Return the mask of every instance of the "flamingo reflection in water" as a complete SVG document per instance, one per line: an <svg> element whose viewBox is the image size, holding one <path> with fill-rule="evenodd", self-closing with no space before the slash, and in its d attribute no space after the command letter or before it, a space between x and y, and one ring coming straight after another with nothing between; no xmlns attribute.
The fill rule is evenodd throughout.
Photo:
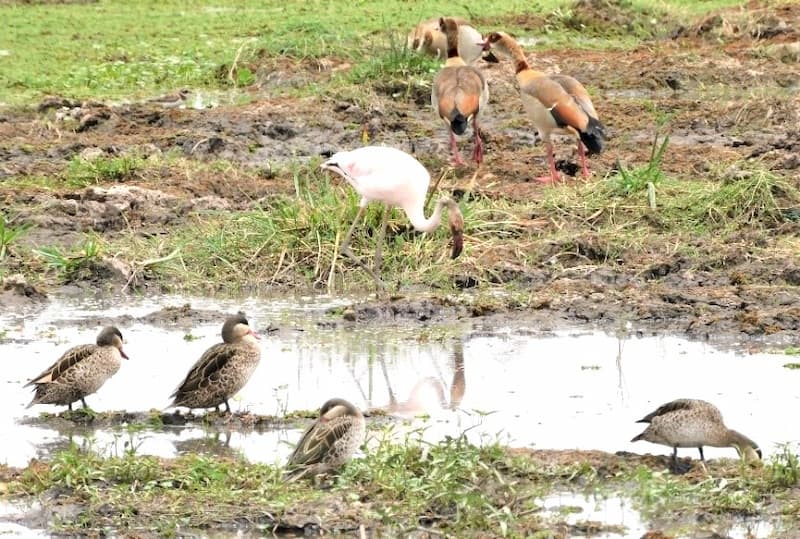
<svg viewBox="0 0 800 539"><path fill-rule="evenodd" d="M437 372L437 376L426 376L417 381L411 390L407 399L399 400L395 393L384 355L380 354L377 361L380 366L390 401L386 405L373 407L371 403L372 373L370 367L370 395L366 394L361 386L355 372L351 370L352 375L365 401L370 404L369 409L388 413L401 418L411 418L423 415L431 415L443 410L458 410L465 394L466 384L464 366L463 343L459 340L455 342L452 357L452 376L449 386L449 397L448 399L444 373L437 362L433 362L434 368Z"/></svg>

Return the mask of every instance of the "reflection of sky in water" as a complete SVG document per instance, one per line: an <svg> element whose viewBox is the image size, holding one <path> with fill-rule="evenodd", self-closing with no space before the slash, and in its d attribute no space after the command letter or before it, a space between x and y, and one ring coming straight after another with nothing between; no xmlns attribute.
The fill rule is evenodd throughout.
<svg viewBox="0 0 800 539"><path fill-rule="evenodd" d="M548 495L543 499L537 500L537 504L543 508L541 514L545 521L564 522L571 525L588 522L598 522L608 526L621 526L623 533L602 532L589 534L591 538L600 539L640 538L649 530L665 529L668 534L675 534L679 537L703 538L714 537L728 537L732 539L759 539L772 537L773 528L769 523L755 520L742 520L726 524L704 524L693 521L687 521L684 527L692 532L675 533L676 523L672 522L661 525L654 522L649 526L644 522L638 512L633 509L628 499L614 495L606 497L565 492ZM570 537L586 537L577 534Z"/></svg>
<svg viewBox="0 0 800 539"><path fill-rule="evenodd" d="M262 336L262 361L250 382L231 403L234 410L247 410L261 414L278 414L297 409L317 409L329 396L345 397L363 408L392 405L399 415L412 417L417 410L431 414L428 420L414 422L410 428L423 427L425 438L432 439L465 431L474 439L500 437L511 445L545 448L577 448L668 453L669 449L642 442L628 442L643 426L633 422L663 402L680 396L709 399L721 408L730 426L757 440L768 455L779 442L798 441L797 429L789 422L777 420L783 410L797 409L800 397L796 389L799 372L782 368L788 357L765 354L742 355L672 336L618 339L605 333L560 331L545 334L521 329L469 336L469 327L448 328L467 332L462 344L449 339L437 339L437 328L400 325L398 329L319 329L313 321L325 318L327 304L250 301L238 303L192 300L193 307L246 312L257 330L272 322L284 328L280 335ZM99 328L56 327L52 321L92 316L145 315L166 304L180 305L186 300L132 301L124 307L95 303L77 304L53 303L32 319L1 318L7 339L0 345L0 405L5 412L0 420L0 435L7 441L0 450L0 461L20 466L36 454L36 446L64 438L50 429L15 424L16 418L64 408L40 405L26 410L32 392L22 385L75 343L93 342ZM219 341L220 322L192 327L193 340L184 340L185 330L168 330L136 323L121 327L130 359L100 391L86 400L96 410L144 411L167 406L172 391L205 348ZM288 454L289 446L277 442L295 437L299 433L233 434L228 444L256 461L271 462ZM140 452L169 456L178 453L174 443L205 436L200 429L139 434ZM107 445L123 433L93 432L98 445ZM454 376L457 346L462 346L463 378ZM709 449L707 457L736 456L733 450ZM460 401L458 412L442 408L440 402ZM19 339L35 339L27 344L18 344Z"/></svg>
<svg viewBox="0 0 800 539"><path fill-rule="evenodd" d="M22 516L31 509L26 504L6 503L0 501L0 536L5 537L22 537L26 538L47 537L51 535L42 530L28 528L19 523Z"/></svg>

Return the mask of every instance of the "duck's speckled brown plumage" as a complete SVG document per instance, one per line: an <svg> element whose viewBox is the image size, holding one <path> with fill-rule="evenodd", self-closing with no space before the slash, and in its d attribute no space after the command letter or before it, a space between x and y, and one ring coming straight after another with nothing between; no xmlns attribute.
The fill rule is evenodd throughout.
<svg viewBox="0 0 800 539"><path fill-rule="evenodd" d="M26 386L35 386L35 395L28 407L38 404L66 405L72 410L72 403L81 400L84 407L86 407L85 397L96 392L106 381L118 371L121 365L121 358L128 358L122 350L123 338L117 327L110 326L104 328L99 334L95 344L80 345L69 349L53 364L40 374L32 379Z"/></svg>
<svg viewBox="0 0 800 539"><path fill-rule="evenodd" d="M244 315L235 315L226 320L222 329L223 343L219 343L209 348L192 367L183 381L171 395L174 399L171 406L181 406L191 408L214 408L224 403L228 411L231 411L227 400L244 387L260 361L261 352L257 340L257 336L249 327L247 319Z"/></svg>
<svg viewBox="0 0 800 539"><path fill-rule="evenodd" d="M288 476L295 480L307 475L316 475L337 469L348 461L363 443L365 435L365 421L362 413L353 405L344 399L334 398L325 402L320 411L320 416L304 433L287 462Z"/></svg>
<svg viewBox="0 0 800 539"><path fill-rule="evenodd" d="M650 423L643 432L632 439L634 441L644 440L649 442L673 447L673 466L676 460L678 447L697 447L704 462L703 446L722 447L734 447L740 455L747 460L757 460L761 458L761 452L756 443L742 434L725 426L720 410L712 404L702 400L692 399L679 399L664 404L637 422Z"/></svg>

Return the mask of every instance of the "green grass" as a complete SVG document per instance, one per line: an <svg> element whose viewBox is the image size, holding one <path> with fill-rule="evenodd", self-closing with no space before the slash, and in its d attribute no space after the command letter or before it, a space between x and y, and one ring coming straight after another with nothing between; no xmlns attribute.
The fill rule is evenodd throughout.
<svg viewBox="0 0 800 539"><path fill-rule="evenodd" d="M465 251L458 260L448 258L449 233L444 225L431 235L414 232L401 210L394 210L384 249L383 277L392 285L421 283L451 291L456 280L467 275L486 283L504 283L543 266L558 268L587 263L623 264L626 271L640 271L665 259L664 244L691 265L728 264L728 254L745 247L749 254L767 259L789 257L797 244L790 239L756 245L750 238L757 233L767 238L791 219L790 210L800 206L800 193L790 180L753 163L739 166L733 173L721 167L695 179L677 178L662 171L662 161L671 155L667 138L656 138L650 162L621 168L618 173L593 182L564 182L544 189L539 200L516 200L476 195L460 205L466 222ZM293 191L277 192L241 211L203 211L187 215L166 235L146 236L130 231L93 243L32 248L20 242L20 235L12 238L17 261L31 260L30 268L41 268L42 261L55 272L38 272L36 276L70 280L102 251L111 253L138 272L136 278L154 279L175 290L198 291L209 289L231 292L287 285L333 291L372 289L371 279L349 260L335 256L357 211L358 197L343 181L319 171L317 161L273 169L273 178ZM130 180L157 181L165 174L205 177L222 169L227 176L254 182L253 174L224 162L199 163L171 158L153 161L124 157L86 162L74 159L56 179L48 177L44 187L102 185ZM370 265L376 248L374 234L380 223L382 205L373 204L356 230L351 246L355 254ZM35 178L16 178L3 188L35 187ZM448 178L440 188L466 181Z"/></svg>
<svg viewBox="0 0 800 539"><path fill-rule="evenodd" d="M22 190L40 190L53 191L67 189L80 189L88 186L122 182L134 180L149 167L149 172L157 173L159 166L168 165L172 162L168 156L157 163L151 162L146 164L144 160L134 155L127 155L118 157L101 157L89 160L82 159L78 156L73 157L61 172L49 175L19 175L5 179L0 185L0 192L18 192Z"/></svg>
<svg viewBox="0 0 800 539"><path fill-rule="evenodd" d="M697 267L725 259L727 251L739 249L741 234L768 233L787 222L786 210L800 205L800 192L790 181L754 164L739 168L734 176L723 169L693 180L672 177L661 170L661 160L669 155L668 139L656 139L651 161L594 182L566 182L544 189L541 200L514 200L476 196L460 205L466 221L465 253L456 261L448 258L449 233L443 225L433 235L414 232L401 210L394 210L384 249L383 277L391 284L425 284L451 290L457 277L469 275L483 282L502 283L544 264L567 266L585 262L623 264L629 272L664 259L663 245L668 245ZM276 178L294 190L269 196L244 211L206 211L190 214L166 236L145 236L129 233L103 239L102 248L138 270L143 278L156 280L177 290L205 290L212 282L217 290L230 292L276 285L289 285L335 291L370 289L371 279L350 261L336 255L346 232L357 212L358 196L339 179L319 171L316 160L272 171ZM121 181L132 176L157 179L166 167L190 167L194 175L228 165L224 163L192 164L180 160L151 162L117 158L86 163L74 160L62 175L63 180L83 185ZM32 255L45 261L60 279L67 279L98 255L99 243L87 253L85 242L73 246L15 249L19 258ZM371 204L350 245L357 256L370 265L376 248L374 234L380 223L382 205ZM792 241L783 246L767 242L760 247L748 242L747 249L755 256L772 257L788 256ZM548 222L547 226L529 225L527 220Z"/></svg>
<svg viewBox="0 0 800 539"><path fill-rule="evenodd" d="M637 24L622 25L623 31L607 38L588 35L584 28L561 24L570 17L571 3L553 0L537 2L486 0L474 14L461 2L450 0L429 4L395 0L346 2L291 0L271 4L256 0L225 0L187 4L173 0L128 2L123 0L102 0L96 3L56 4L0 3L0 20L4 21L0 42L0 102L14 105L32 103L45 94L112 99L148 96L182 87L221 88L251 84L258 80L260 70L267 70L285 59L335 57L351 61L362 74L377 72L373 64L393 37L404 43L407 32L419 21L445 13L488 21L482 32L498 29L490 25L499 16L517 13L530 13L552 19L554 23L533 33L555 46L569 41L572 46L633 46L652 31L642 32L642 26L653 25L648 14L655 11L673 20L737 2L726 0L700 3L676 0L665 5L648 2L621 3L621 9ZM526 35L532 32L509 23L504 29Z"/></svg>
<svg viewBox="0 0 800 539"><path fill-rule="evenodd" d="M109 157L102 157L90 160L85 160L76 156L70 161L66 170L62 175L65 187L84 187L103 183L118 182L133 179L138 169L142 167L142 160L135 156Z"/></svg>
<svg viewBox="0 0 800 539"><path fill-rule="evenodd" d="M142 258L155 258L176 249L180 251L179 257L151 269L167 279L176 272L184 273L183 282L193 283L214 281L236 286L250 286L281 283L310 284L323 288L336 282L342 273L342 267L353 266L349 261L333 260L345 234L356 214L358 198L353 190L318 170L316 163L297 165L293 172L296 194L275 195L264 201L258 209L242 212L207 212L190 219L190 223L171 234L167 242L131 238L137 243L124 247L140 253ZM441 282L441 271L451 266L437 267L436 262L446 258L446 233L443 227L432 237L413 232L405 220L396 219L397 233L390 231L384 257L385 273L401 281L422 275ZM375 203L367 212L364 224L354 234L353 251L370 264L375 248L374 240L368 234L380 225L382 206ZM409 264L410 259L422 261L423 270L414 270ZM355 272L357 282L366 282L359 271Z"/></svg>
<svg viewBox="0 0 800 539"><path fill-rule="evenodd" d="M44 261L46 265L54 270L58 273L60 279L64 281L70 281L76 277L83 269L87 269L90 264L100 258L102 249L99 240L93 237L86 237L78 247L68 252L61 248L56 246L44 246L34 250L33 253Z"/></svg>
<svg viewBox="0 0 800 539"><path fill-rule="evenodd" d="M184 526L203 528L242 522L288 526L310 515L326 529L358 529L359 525L400 535L423 526L451 536L468 536L479 531L497 536L520 537L546 536L562 526L566 513L542 511L540 500L551 493L572 492L626 498L646 517L662 521L666 531L697 514L721 524L745 515L756 516L775 525L792 522L800 509L794 500L800 468L795 448L785 446L762 466L752 467L736 461L713 461L711 477L698 474L676 476L643 464L647 459L576 453L568 464L549 460L546 453L510 451L495 441L476 446L457 436L433 444L422 441L419 431L403 435L390 427L371 433L362 457L351 461L338 476L325 478L320 486L311 481L284 482L280 466L247 463L244 459L189 455L167 460L136 454L135 436L118 455L106 457L74 445L53 455L49 462L34 461L6 484L6 491L18 501L56 489L62 503L76 504L81 510L54 523L54 529L66 533L102 531L155 531L163 536L173 536Z"/></svg>
<svg viewBox="0 0 800 539"><path fill-rule="evenodd" d="M0 211L0 261L2 261L7 255L11 253L11 248L13 244L31 228L31 225L22 223L24 224L12 225L13 219L8 218L4 212Z"/></svg>
<svg viewBox="0 0 800 539"><path fill-rule="evenodd" d="M0 102L17 104L29 102L46 93L113 98L148 95L181 87L219 87L228 85L228 69L242 47L240 59L243 64L265 57L271 59L333 56L354 59L370 55L371 43L381 40L389 30L405 33L420 19L433 16L443 10L465 15L463 5L452 1L424 7L397 0L379 2L341 2L292 0L272 4L254 0L223 0L219 2L187 4L183 2L146 0L134 2L119 0L75 5L0 5L0 19L5 21L0 46L8 54L0 59ZM490 1L481 5L481 12L488 14L523 10L527 4L517 0L512 2Z"/></svg>

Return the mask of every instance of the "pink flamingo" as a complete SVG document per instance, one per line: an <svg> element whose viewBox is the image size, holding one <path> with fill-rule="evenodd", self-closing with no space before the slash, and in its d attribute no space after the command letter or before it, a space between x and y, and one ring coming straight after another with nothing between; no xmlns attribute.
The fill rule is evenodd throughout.
<svg viewBox="0 0 800 539"><path fill-rule="evenodd" d="M409 154L391 147L367 146L350 151L338 152L322 163L321 168L336 173L347 181L361 197L358 213L340 247L341 252L365 270L381 288L386 288L380 277L382 261L382 249L391 208L397 206L403 210L415 229L422 232L433 232L441 222L442 207L447 206L452 239L452 258L458 257L463 249L463 217L456 202L446 195L441 196L437 201L432 215L426 219L424 215L424 206L431 177L425 167ZM385 205L380 232L377 241L373 270L366 266L349 248L351 237L368 204L377 200Z"/></svg>

